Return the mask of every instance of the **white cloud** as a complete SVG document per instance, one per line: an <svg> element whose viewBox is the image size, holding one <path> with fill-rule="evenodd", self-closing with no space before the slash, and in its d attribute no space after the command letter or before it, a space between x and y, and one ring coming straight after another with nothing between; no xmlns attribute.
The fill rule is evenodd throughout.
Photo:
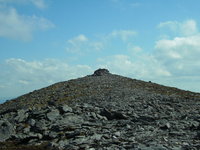
<svg viewBox="0 0 200 150"><path fill-rule="evenodd" d="M45 0L0 0L0 4L5 4L9 5L16 4L31 4L40 9L43 9L47 7L47 3L46 5Z"/></svg>
<svg viewBox="0 0 200 150"><path fill-rule="evenodd" d="M104 44L101 42L93 42L90 44L93 49L97 51L99 51L103 49L104 48Z"/></svg>
<svg viewBox="0 0 200 150"><path fill-rule="evenodd" d="M159 28L168 27L170 30L175 31L176 31L179 25L180 24L176 21L168 21L166 22L161 22L158 26Z"/></svg>
<svg viewBox="0 0 200 150"><path fill-rule="evenodd" d="M199 74L200 61L199 56L200 58L200 42L199 44L200 38L200 34L198 34L194 36L180 37L175 37L174 39L170 40L165 39L157 41L155 46L155 50L156 48L155 54L160 63L167 67L169 71L176 76L191 76Z"/></svg>
<svg viewBox="0 0 200 150"><path fill-rule="evenodd" d="M42 9L46 8L46 4L45 4L44 0L30 0L35 6L41 9Z"/></svg>
<svg viewBox="0 0 200 150"><path fill-rule="evenodd" d="M86 51L86 50L88 47L88 41L89 41L87 37L85 35L81 34L73 38L68 40L67 42L67 46L66 48L67 52L68 52L81 55L85 52L82 51Z"/></svg>
<svg viewBox="0 0 200 150"><path fill-rule="evenodd" d="M73 53L76 54L82 55L86 53L90 53L95 51L99 51L103 49L104 47L104 45L102 41L97 41L93 40L93 41L87 38L85 35L81 34L71 39L67 40L67 46L66 48L67 52Z"/></svg>
<svg viewBox="0 0 200 150"><path fill-rule="evenodd" d="M103 58L99 59L100 67L105 67L110 69L111 71L112 72L123 75L128 76L134 78L146 80L150 80L160 77L158 78L165 77L169 77L171 74L161 66L153 56L143 53L139 55L141 56L135 55L136 56L130 55L115 55L105 58Z"/></svg>
<svg viewBox="0 0 200 150"><path fill-rule="evenodd" d="M71 66L65 62L53 59L49 59L42 61L26 61L22 59L16 59L12 58L14 59L8 59L5 63L1 65L0 80L1 85L0 88L0 95L4 97L14 97L31 91L57 82L79 77L84 76L88 74L91 74L93 70L89 66L85 65L75 65Z"/></svg>
<svg viewBox="0 0 200 150"><path fill-rule="evenodd" d="M9 8L7 7L3 9L0 9L0 36L3 37L17 39L26 40L30 40L32 37L33 31L37 30L41 30L48 29L54 27L53 23L52 23L48 20L44 18L35 16L26 16L18 14L17 10L14 8Z"/></svg>
<svg viewBox="0 0 200 150"><path fill-rule="evenodd" d="M133 55L134 55L143 51L143 50L140 46L134 45L131 43L132 44L128 44L127 48L129 53Z"/></svg>
<svg viewBox="0 0 200 150"><path fill-rule="evenodd" d="M163 28L166 27L170 29L172 31L178 33L183 36L188 36L193 35L197 33L198 33L198 29L197 26L196 21L191 19L192 20L187 20L183 22L173 21L161 22L158 26L159 28Z"/></svg>
<svg viewBox="0 0 200 150"><path fill-rule="evenodd" d="M190 35L198 33L197 24L196 26L196 21L192 20L188 20L184 22L181 26L182 27L180 27L183 34L184 35Z"/></svg>
<svg viewBox="0 0 200 150"><path fill-rule="evenodd" d="M85 35L81 34L77 36L69 40L68 39L68 43L69 43L75 46L75 45L86 42L87 40L88 42L88 39Z"/></svg>
<svg viewBox="0 0 200 150"><path fill-rule="evenodd" d="M137 33L135 31L131 30L116 30L111 32L95 38L91 39L87 38L87 36L83 34L81 34L68 40L67 39L67 44L66 48L67 52L68 52L81 55L88 53L100 51L104 49L110 47L107 45L110 45L112 47L114 45L122 44L126 43L127 44L133 40ZM113 40L117 40L115 39L119 40L115 43L113 44Z"/></svg>
<svg viewBox="0 0 200 150"><path fill-rule="evenodd" d="M164 67L171 73L171 77L162 81L163 84L169 85L191 90L200 92L200 88L198 87L198 83L200 80L199 76L200 76L200 42L199 44L200 38L200 34L195 20L187 20L183 22L173 21L166 22L159 25L161 27L168 27L175 32L177 31L177 33L171 38L164 38L157 41L156 41L154 54L153 54L159 63Z"/></svg>
<svg viewBox="0 0 200 150"><path fill-rule="evenodd" d="M116 30L108 34L108 38L119 38L124 41L126 41L130 39L136 35L137 33L135 31L131 30Z"/></svg>

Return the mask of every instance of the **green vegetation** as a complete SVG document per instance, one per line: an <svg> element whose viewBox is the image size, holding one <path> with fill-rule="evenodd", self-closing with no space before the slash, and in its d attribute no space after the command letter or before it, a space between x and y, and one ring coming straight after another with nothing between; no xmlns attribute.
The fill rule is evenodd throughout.
<svg viewBox="0 0 200 150"><path fill-rule="evenodd" d="M46 149L51 150L50 146L49 148L48 145L47 143L43 143L43 144L37 146L29 145L21 145L21 143L15 142L0 142L1 148L0 146L0 150L48 150Z"/></svg>

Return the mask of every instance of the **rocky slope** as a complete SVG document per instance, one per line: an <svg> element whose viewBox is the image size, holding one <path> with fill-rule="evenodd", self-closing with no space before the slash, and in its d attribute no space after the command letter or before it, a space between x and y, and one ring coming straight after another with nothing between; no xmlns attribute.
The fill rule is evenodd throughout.
<svg viewBox="0 0 200 150"><path fill-rule="evenodd" d="M108 150L116 149L155 150L196 150L200 149L200 94L160 85L154 83L141 81L120 76L109 73L108 70L101 69L94 72L94 74L81 78L58 83L48 87L29 93L18 98L0 105L0 149L64 149L68 150L84 149L93 150L97 149Z"/></svg>

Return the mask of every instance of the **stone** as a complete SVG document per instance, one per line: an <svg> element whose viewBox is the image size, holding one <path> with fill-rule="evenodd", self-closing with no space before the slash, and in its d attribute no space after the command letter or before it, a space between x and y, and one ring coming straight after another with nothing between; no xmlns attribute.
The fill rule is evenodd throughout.
<svg viewBox="0 0 200 150"><path fill-rule="evenodd" d="M101 140L102 136L101 134L95 134L89 138L92 140L98 141Z"/></svg>
<svg viewBox="0 0 200 150"><path fill-rule="evenodd" d="M108 70L106 69L99 69L95 71L93 75L94 76L102 76L110 74Z"/></svg>
<svg viewBox="0 0 200 150"><path fill-rule="evenodd" d="M69 144L69 141L67 140L62 140L58 142L59 149L60 148L62 149Z"/></svg>
<svg viewBox="0 0 200 150"><path fill-rule="evenodd" d="M51 121L53 121L60 115L59 110L55 109L51 109L50 112L47 113L47 118Z"/></svg>
<svg viewBox="0 0 200 150"><path fill-rule="evenodd" d="M56 139L54 138L58 137L58 133L53 131L50 131L48 135L49 138L52 139Z"/></svg>
<svg viewBox="0 0 200 150"><path fill-rule="evenodd" d="M17 117L16 115L15 119L18 123L23 122L27 119L28 115L29 114L25 112L27 111L23 109L17 111Z"/></svg>
<svg viewBox="0 0 200 150"><path fill-rule="evenodd" d="M40 120L36 121L34 128L37 130L35 131L44 131L48 129L47 125L48 127L47 122L47 121L43 119Z"/></svg>
<svg viewBox="0 0 200 150"><path fill-rule="evenodd" d="M120 137L121 133L121 132L118 131L114 133L115 136Z"/></svg>
<svg viewBox="0 0 200 150"><path fill-rule="evenodd" d="M12 124L7 121L1 120L0 121L0 142L3 142L9 139L14 133L14 128Z"/></svg>
<svg viewBox="0 0 200 150"><path fill-rule="evenodd" d="M67 105L61 105L63 106L59 106L59 111L60 109L61 114L66 113L72 112L73 111L72 108Z"/></svg>
<svg viewBox="0 0 200 150"><path fill-rule="evenodd" d="M23 133L28 134L30 131L30 126L28 126L23 129Z"/></svg>
<svg viewBox="0 0 200 150"><path fill-rule="evenodd" d="M67 133L66 132L65 137L69 139L69 138L73 138L81 134L79 133L81 132L76 131L71 133Z"/></svg>
<svg viewBox="0 0 200 150"><path fill-rule="evenodd" d="M96 117L101 120L109 120L104 116L102 116L98 114L96 114Z"/></svg>
<svg viewBox="0 0 200 150"><path fill-rule="evenodd" d="M34 126L36 122L34 119L30 119L29 121L28 119L28 123L30 126Z"/></svg>
<svg viewBox="0 0 200 150"><path fill-rule="evenodd" d="M103 109L100 114L101 116L105 116L108 120L119 119L127 119L127 117L125 115L120 112L113 112L106 110L108 109Z"/></svg>
<svg viewBox="0 0 200 150"><path fill-rule="evenodd" d="M98 119L96 113L94 112L92 112L90 113L93 118L97 120Z"/></svg>
<svg viewBox="0 0 200 150"><path fill-rule="evenodd" d="M169 150L162 145L157 144L156 146L152 145L148 146L144 145L139 145L141 146L137 149L142 150Z"/></svg>
<svg viewBox="0 0 200 150"><path fill-rule="evenodd" d="M46 118L46 116L48 109L45 109L39 110L36 109L32 111L31 114L31 118L34 119L42 119Z"/></svg>
<svg viewBox="0 0 200 150"><path fill-rule="evenodd" d="M21 141L27 138L28 136L29 138L29 135L21 133L20 133L13 135L12 139L13 138L16 139L20 141Z"/></svg>
<svg viewBox="0 0 200 150"><path fill-rule="evenodd" d="M169 122L167 122L167 123L161 126L160 128L164 130L172 128L171 127L171 126Z"/></svg>
<svg viewBox="0 0 200 150"><path fill-rule="evenodd" d="M56 121L52 126L52 130L57 131L61 131L67 128L79 128L82 123L84 123L84 121L80 116L76 115L70 115L66 116L62 118L61 119Z"/></svg>

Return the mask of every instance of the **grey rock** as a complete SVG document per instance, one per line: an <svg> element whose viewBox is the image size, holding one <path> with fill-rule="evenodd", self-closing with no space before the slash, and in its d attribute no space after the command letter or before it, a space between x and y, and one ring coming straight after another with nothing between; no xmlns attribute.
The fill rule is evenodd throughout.
<svg viewBox="0 0 200 150"><path fill-rule="evenodd" d="M67 128L75 128L73 129L77 128L80 128L81 124L84 123L84 120L82 119L83 118L77 115L68 115L63 118L60 118L62 119L56 121L52 126L52 130L57 131L61 131L66 129Z"/></svg>
<svg viewBox="0 0 200 150"><path fill-rule="evenodd" d="M37 132L38 131L44 131L48 129L48 125L46 120L42 119L37 121L36 120L35 126L34 126ZM34 128L33 127L33 129L34 129Z"/></svg>
<svg viewBox="0 0 200 150"><path fill-rule="evenodd" d="M69 141L67 140L62 140L58 142L58 146L61 150L62 149L68 145L69 145Z"/></svg>
<svg viewBox="0 0 200 150"><path fill-rule="evenodd" d="M46 109L40 109L42 110L34 109L31 113L31 118L36 119L45 119L46 117L46 115L49 109L48 110L48 106Z"/></svg>
<svg viewBox="0 0 200 150"><path fill-rule="evenodd" d="M121 133L121 132L118 131L114 133L115 136L120 137Z"/></svg>
<svg viewBox="0 0 200 150"><path fill-rule="evenodd" d="M101 120L109 120L104 116L102 116L98 114L96 114L96 117Z"/></svg>
<svg viewBox="0 0 200 150"><path fill-rule="evenodd" d="M163 146L158 144L159 145L153 146L142 146L138 149L143 150L169 150Z"/></svg>
<svg viewBox="0 0 200 150"><path fill-rule="evenodd" d="M47 113L47 117L50 121L54 121L55 119L59 117L60 113L59 114L59 110L55 109L51 109L50 112Z"/></svg>
<svg viewBox="0 0 200 150"><path fill-rule="evenodd" d="M101 134L95 134L89 138L92 140L98 141L101 140L102 136Z"/></svg>
<svg viewBox="0 0 200 150"><path fill-rule="evenodd" d="M94 119L98 119L96 113L94 112L89 113L91 114L91 115Z"/></svg>
<svg viewBox="0 0 200 150"><path fill-rule="evenodd" d="M172 148L170 149L172 150L184 150L180 147L174 147Z"/></svg>
<svg viewBox="0 0 200 150"><path fill-rule="evenodd" d="M58 137L58 133L53 131L51 131L48 133L48 137L51 139L56 139L54 138Z"/></svg>
<svg viewBox="0 0 200 150"><path fill-rule="evenodd" d="M13 138L19 140L20 141L26 139L28 137L29 137L31 136L26 134L20 133L13 135Z"/></svg>
<svg viewBox="0 0 200 150"><path fill-rule="evenodd" d="M80 124L84 122L82 117L74 114L75 115L68 115L63 118L61 119L63 120L60 120L56 123L60 124L58 123L63 124L70 124L68 125Z"/></svg>
<svg viewBox="0 0 200 150"><path fill-rule="evenodd" d="M16 121L20 123L20 122L24 122L27 118L28 117L28 113L26 113L26 110L22 109L17 111L17 116L15 118Z"/></svg>
<svg viewBox="0 0 200 150"><path fill-rule="evenodd" d="M171 127L171 126L169 122L167 122L167 123L161 126L160 128L164 130L172 128Z"/></svg>
<svg viewBox="0 0 200 150"><path fill-rule="evenodd" d="M76 132L67 133L66 132L65 137L69 139L70 138L75 138L75 137L80 135L80 132L78 131L74 131Z"/></svg>
<svg viewBox="0 0 200 150"><path fill-rule="evenodd" d="M92 142L90 141L89 137L81 136L83 137L75 138L77 139L73 140L72 144L73 143L77 145L85 144L90 143Z"/></svg>
<svg viewBox="0 0 200 150"><path fill-rule="evenodd" d="M101 116L105 116L108 120L119 119L127 119L127 117L123 114L121 112L117 112L113 111L113 112L106 110L108 109L103 109L100 114Z"/></svg>
<svg viewBox="0 0 200 150"><path fill-rule="evenodd" d="M29 118L28 123L30 126L34 126L36 122L34 119L30 119Z"/></svg>
<svg viewBox="0 0 200 150"><path fill-rule="evenodd" d="M36 133L30 132L26 134L20 133L13 135L13 138L18 139L16 140L22 141L26 139L27 139L28 142L30 140L33 139L41 140L43 137L43 135L39 133Z"/></svg>
<svg viewBox="0 0 200 150"><path fill-rule="evenodd" d="M99 69L95 71L93 75L94 76L99 76L108 75L109 73L110 72L106 69Z"/></svg>
<svg viewBox="0 0 200 150"><path fill-rule="evenodd" d="M28 126L23 129L23 133L28 134L30 131L30 126Z"/></svg>
<svg viewBox="0 0 200 150"><path fill-rule="evenodd" d="M39 133L31 133L33 132L29 133L28 137L31 138L33 138L42 139L43 135Z"/></svg>
<svg viewBox="0 0 200 150"><path fill-rule="evenodd" d="M61 105L63 106L59 106L59 109L62 114L65 113L72 112L73 111L72 108L67 105Z"/></svg>
<svg viewBox="0 0 200 150"><path fill-rule="evenodd" d="M0 142L3 142L9 139L14 133L14 128L12 124L7 121L1 120L0 123Z"/></svg>

